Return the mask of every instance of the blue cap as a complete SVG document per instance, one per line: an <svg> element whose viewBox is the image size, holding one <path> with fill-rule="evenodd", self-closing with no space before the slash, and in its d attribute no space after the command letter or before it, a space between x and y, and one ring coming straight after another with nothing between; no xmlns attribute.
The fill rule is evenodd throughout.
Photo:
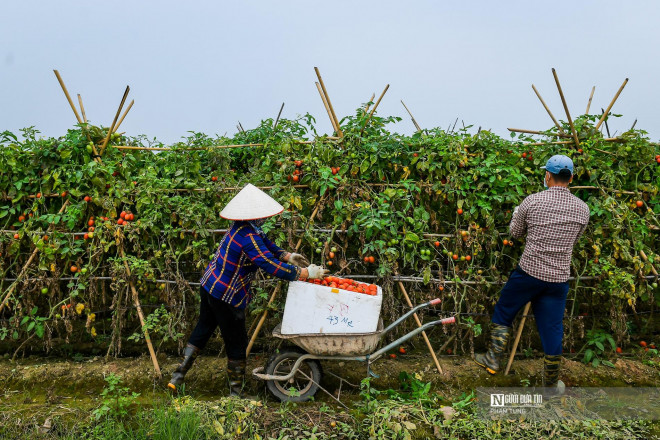
<svg viewBox="0 0 660 440"><path fill-rule="evenodd" d="M559 174L560 171L564 170L568 170L572 176L574 169L573 161L568 157L564 155L554 155L547 161L546 165L540 168L546 170L552 174Z"/></svg>

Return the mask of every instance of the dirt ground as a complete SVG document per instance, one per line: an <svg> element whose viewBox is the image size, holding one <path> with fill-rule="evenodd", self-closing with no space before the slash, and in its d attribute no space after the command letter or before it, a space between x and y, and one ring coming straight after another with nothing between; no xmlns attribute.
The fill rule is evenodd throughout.
<svg viewBox="0 0 660 440"><path fill-rule="evenodd" d="M8 360L0 360L0 404L21 400L27 404L59 404L71 399L94 401L103 388L105 375L112 373L122 376L124 385L144 395L166 393L167 381L180 359L160 354L158 358L164 377L159 381L155 376L152 362L149 357L108 359L101 357L80 358L73 360L32 356L12 362ZM433 390L448 398L477 387L540 385L543 359L517 360L513 363L512 374L491 376L466 357L454 356L439 357L443 371L440 375L426 355L401 355L395 359L381 359L373 364L373 371L381 377L372 380L372 385L378 389L399 388L399 372L420 373L423 381L433 383ZM615 363L615 368L601 366L596 368L567 358L563 360L561 377L567 386L647 386L660 387L660 369L649 366L635 359L621 357ZM186 378L186 391L196 398L205 399L226 395L226 359L213 356L200 356ZM324 372L341 376L349 383L357 385L367 376L366 365L359 362L340 362L322 361ZM249 378L248 391L257 398L272 400L259 380ZM329 374L325 374L322 385L336 395L340 381ZM265 364L267 359L257 354L249 360L248 371ZM343 384L342 395L347 397L358 392L349 385ZM319 394L317 400L332 400Z"/></svg>

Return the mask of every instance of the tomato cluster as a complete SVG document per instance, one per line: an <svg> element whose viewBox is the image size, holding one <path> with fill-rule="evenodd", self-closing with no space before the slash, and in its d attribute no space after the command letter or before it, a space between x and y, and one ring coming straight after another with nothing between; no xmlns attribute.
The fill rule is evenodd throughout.
<svg viewBox="0 0 660 440"><path fill-rule="evenodd" d="M331 287L372 296L376 296L378 292L378 287L374 284L364 283L351 279L332 276L328 276L321 280L319 279L309 280L305 281L313 284Z"/></svg>

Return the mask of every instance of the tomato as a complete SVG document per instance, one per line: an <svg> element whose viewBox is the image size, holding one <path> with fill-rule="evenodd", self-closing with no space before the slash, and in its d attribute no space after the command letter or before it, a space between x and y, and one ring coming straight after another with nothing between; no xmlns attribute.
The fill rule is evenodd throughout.
<svg viewBox="0 0 660 440"><path fill-rule="evenodd" d="M369 258L369 262L371 263L375 263L375 258L374 256L370 256Z"/></svg>
<svg viewBox="0 0 660 440"><path fill-rule="evenodd" d="M443 287L442 285L438 287L439 292L440 291L443 291L444 289L444 285Z"/></svg>
<svg viewBox="0 0 660 440"><path fill-rule="evenodd" d="M640 343L639 343L641 347L647 347L647 343L644 341L640 341Z"/></svg>
<svg viewBox="0 0 660 440"><path fill-rule="evenodd" d="M90 226L88 229L88 232L93 232L95 231L95 227L94 226Z"/></svg>
<svg viewBox="0 0 660 440"><path fill-rule="evenodd" d="M36 194L36 198L41 198L42 194L40 192Z"/></svg>
<svg viewBox="0 0 660 440"><path fill-rule="evenodd" d="M84 240L88 240L89 238L89 237L88 233L85 233L83 237Z"/></svg>
<svg viewBox="0 0 660 440"><path fill-rule="evenodd" d="M135 214L131 213L127 215L127 219L131 221L133 221L135 216L133 215Z"/></svg>
<svg viewBox="0 0 660 440"><path fill-rule="evenodd" d="M47 241L49 240L49 236L48 235L44 235L43 237L43 241Z"/></svg>
<svg viewBox="0 0 660 440"><path fill-rule="evenodd" d="M465 260L467 261L471 261L471 257L472 259L471 255L467 255L466 257L465 255Z"/></svg>
<svg viewBox="0 0 660 440"><path fill-rule="evenodd" d="M78 268L74 265L70 267L70 271L73 273L77 272L78 270Z"/></svg>
<svg viewBox="0 0 660 440"><path fill-rule="evenodd" d="M328 261L327 264L328 266L332 266L333 262L332 261Z"/></svg>
<svg viewBox="0 0 660 440"><path fill-rule="evenodd" d="M503 245L506 246L509 244L509 241L505 239L503 241Z"/></svg>
<svg viewBox="0 0 660 440"><path fill-rule="evenodd" d="M330 251L328 255L330 259L331 257L331 259L334 258L335 258L335 253L331 251Z"/></svg>
<svg viewBox="0 0 660 440"><path fill-rule="evenodd" d="M644 204L642 200L637 200L636 202L636 206L639 208L641 208Z"/></svg>
<svg viewBox="0 0 660 440"><path fill-rule="evenodd" d="M367 256L365 256L363 260L364 260L365 263L369 263L369 257Z"/></svg>
<svg viewBox="0 0 660 440"><path fill-rule="evenodd" d="M453 254L452 256L453 260L458 260L459 258L460 257L456 254Z"/></svg>
<svg viewBox="0 0 660 440"><path fill-rule="evenodd" d="M298 175L294 175L293 174L292 179L294 182L298 182L299 181L299 177Z"/></svg>
<svg viewBox="0 0 660 440"><path fill-rule="evenodd" d="M127 214L125 211L122 211L120 214L120 218L122 219L126 219L125 218Z"/></svg>
<svg viewBox="0 0 660 440"><path fill-rule="evenodd" d="M84 197L84 201L90 203L92 199L90 198L92 197L86 196Z"/></svg>
<svg viewBox="0 0 660 440"><path fill-rule="evenodd" d="M20 237L18 233L14 234L14 239L19 239Z"/></svg>
<svg viewBox="0 0 660 440"><path fill-rule="evenodd" d="M334 168L333 166L332 170L332 174L335 175L338 173L339 169L338 168Z"/></svg>
<svg viewBox="0 0 660 440"><path fill-rule="evenodd" d="M526 158L527 157L527 153L522 153L522 158Z"/></svg>
<svg viewBox="0 0 660 440"><path fill-rule="evenodd" d="M123 225L124 224L124 220L120 218L120 219L117 220L117 224L119 225Z"/></svg>
<svg viewBox="0 0 660 440"><path fill-rule="evenodd" d="M622 354L622 351L621 347L616 347L616 353L620 354L621 352Z"/></svg>
<svg viewBox="0 0 660 440"><path fill-rule="evenodd" d="M211 180L214 182L216 182L218 179L218 177L216 176L212 176Z"/></svg>
<svg viewBox="0 0 660 440"><path fill-rule="evenodd" d="M18 219L20 221L18 222L23 222L25 221L25 217L24 215L20 215Z"/></svg>
<svg viewBox="0 0 660 440"><path fill-rule="evenodd" d="M397 355L393 353L388 356L392 359L396 359Z"/></svg>
<svg viewBox="0 0 660 440"><path fill-rule="evenodd" d="M458 215L462 215L464 211L463 210L459 208L457 211Z"/></svg>
<svg viewBox="0 0 660 440"><path fill-rule="evenodd" d="M402 345L399 349L399 353L404 354L406 354L406 351L404 347Z"/></svg>
<svg viewBox="0 0 660 440"><path fill-rule="evenodd" d="M95 223L93 219L90 219L88 222L88 226L94 226Z"/></svg>
<svg viewBox="0 0 660 440"><path fill-rule="evenodd" d="M61 197L63 198L66 197L67 193L67 191L65 191L61 193Z"/></svg>

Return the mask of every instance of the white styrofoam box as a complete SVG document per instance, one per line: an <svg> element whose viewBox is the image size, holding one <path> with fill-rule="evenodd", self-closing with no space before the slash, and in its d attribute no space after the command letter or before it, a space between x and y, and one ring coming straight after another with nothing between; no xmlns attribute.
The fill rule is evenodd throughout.
<svg viewBox="0 0 660 440"><path fill-rule="evenodd" d="M379 285L375 296L299 281L289 282L281 330L281 334L356 333L376 332L382 303L382 289Z"/></svg>

